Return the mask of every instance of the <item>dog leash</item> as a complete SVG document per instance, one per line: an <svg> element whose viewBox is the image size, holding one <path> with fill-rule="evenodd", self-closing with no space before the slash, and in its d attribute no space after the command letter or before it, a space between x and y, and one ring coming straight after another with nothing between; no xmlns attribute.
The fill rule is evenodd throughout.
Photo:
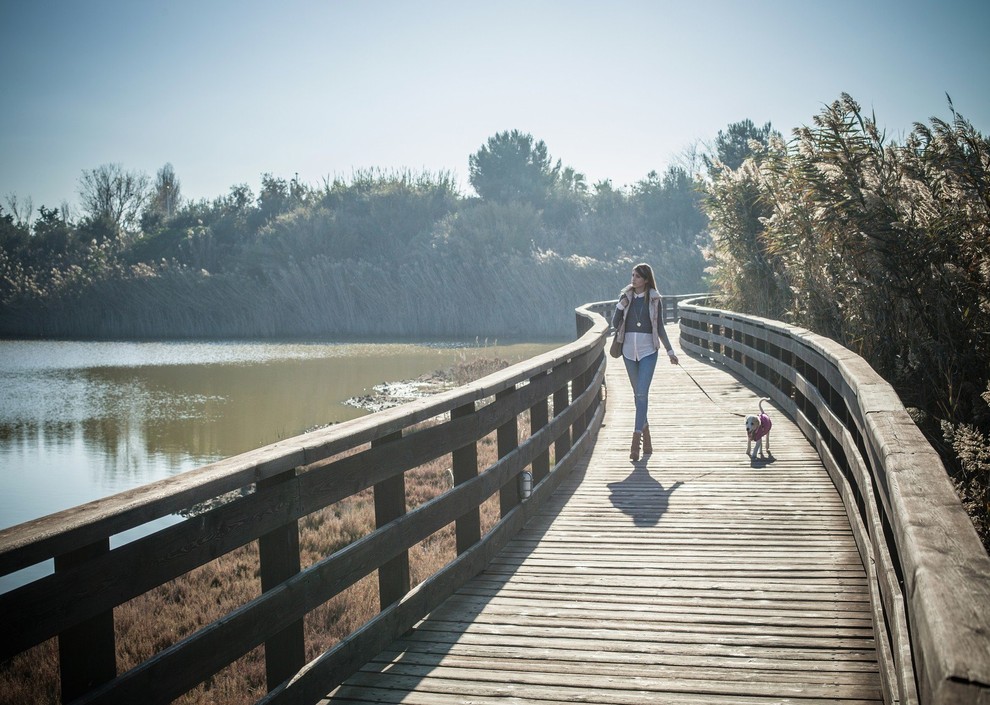
<svg viewBox="0 0 990 705"><path fill-rule="evenodd" d="M708 393L697 381L683 365L678 364L677 366L680 367L691 380L702 392L709 400L724 412L738 417L745 418L747 415L727 410L713 398Z"/></svg>

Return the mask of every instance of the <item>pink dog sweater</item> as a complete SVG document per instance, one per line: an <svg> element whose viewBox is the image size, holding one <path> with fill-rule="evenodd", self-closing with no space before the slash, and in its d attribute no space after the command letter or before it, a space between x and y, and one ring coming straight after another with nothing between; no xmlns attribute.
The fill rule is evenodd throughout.
<svg viewBox="0 0 990 705"><path fill-rule="evenodd" d="M753 441L758 441L770 431L772 426L772 422L769 416L762 412L759 416L760 426L753 432Z"/></svg>

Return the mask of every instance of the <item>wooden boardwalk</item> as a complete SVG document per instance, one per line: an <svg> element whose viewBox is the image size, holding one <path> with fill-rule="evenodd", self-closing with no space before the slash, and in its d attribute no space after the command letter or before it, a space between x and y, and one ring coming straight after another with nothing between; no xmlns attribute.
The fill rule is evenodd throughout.
<svg viewBox="0 0 990 705"><path fill-rule="evenodd" d="M756 412L758 394L721 369L682 354L682 364L716 401L709 400L686 373L661 361L653 384L650 414L655 453L634 464L627 458L634 403L621 360L609 360L607 414L595 448L547 506L489 567L408 634L328 696L324 703L599 703L604 704L867 703L882 701L866 578L840 499L815 451L793 423L773 409L772 462L750 464L741 414Z"/></svg>

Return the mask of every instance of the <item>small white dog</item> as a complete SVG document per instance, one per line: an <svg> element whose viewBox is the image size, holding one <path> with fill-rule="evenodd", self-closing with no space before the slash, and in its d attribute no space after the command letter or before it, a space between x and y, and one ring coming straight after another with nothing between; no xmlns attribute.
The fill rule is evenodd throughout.
<svg viewBox="0 0 990 705"><path fill-rule="evenodd" d="M769 416L764 412L763 405L764 401L770 401L767 397L760 400L759 405L760 411L759 415L748 415L745 420L747 436L747 454L755 461L758 453L760 458L773 457L770 449L770 433L772 422ZM764 444L766 453L764 457Z"/></svg>

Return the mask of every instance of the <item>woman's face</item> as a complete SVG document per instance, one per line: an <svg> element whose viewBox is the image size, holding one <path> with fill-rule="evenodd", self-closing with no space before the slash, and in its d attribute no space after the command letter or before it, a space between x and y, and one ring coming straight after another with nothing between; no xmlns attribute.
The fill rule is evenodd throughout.
<svg viewBox="0 0 990 705"><path fill-rule="evenodd" d="M632 271L631 283L633 287L637 290L641 290L647 285L647 280L639 274L639 272L634 268Z"/></svg>

